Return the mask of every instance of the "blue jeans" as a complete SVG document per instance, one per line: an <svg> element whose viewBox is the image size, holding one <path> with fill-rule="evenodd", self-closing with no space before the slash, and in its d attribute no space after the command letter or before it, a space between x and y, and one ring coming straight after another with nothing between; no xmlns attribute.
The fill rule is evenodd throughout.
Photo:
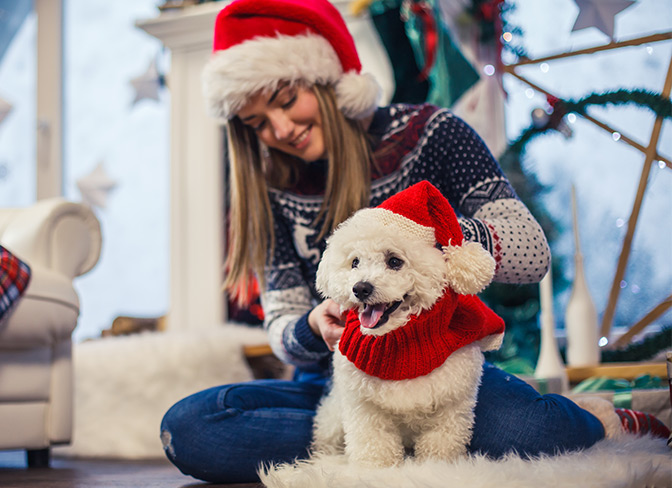
<svg viewBox="0 0 672 488"><path fill-rule="evenodd" d="M192 395L175 404L165 415L161 427L161 436L167 456L183 473L205 481L221 483L238 483L259 481L256 471L261 463L288 462L307 457L315 411L327 379L309 381L261 380L212 388ZM598 419L566 398L558 395L541 395L523 381L486 362L475 411L475 422L469 451L497 458L513 450L524 456L552 454L589 447L604 437L604 430Z"/></svg>

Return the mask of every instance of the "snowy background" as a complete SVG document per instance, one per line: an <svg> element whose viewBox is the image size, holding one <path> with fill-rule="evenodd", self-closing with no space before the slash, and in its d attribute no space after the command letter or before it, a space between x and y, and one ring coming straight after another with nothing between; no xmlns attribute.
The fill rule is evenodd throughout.
<svg viewBox="0 0 672 488"><path fill-rule="evenodd" d="M601 313L606 306L642 169L644 155L579 116L571 126L574 135L568 140L558 133L542 136L528 144L525 168L535 174L548 191L541 199L565 232L553 245L553 257L562 261L566 278L574 277L574 241L571 216L571 185L575 184L579 216L579 231L588 282L597 310ZM651 171L618 304L614 325L632 325L672 292L672 170L656 163ZM537 65L519 69L523 76L561 98L577 100L594 93L637 88L661 93L672 54L672 40L549 62L546 67ZM523 44L529 57L534 58L606 44L610 39L595 27L571 32L579 11L573 0L516 0L516 9L508 21L524 29ZM641 0L615 16L614 40L626 40L672 30L672 6L669 0ZM645 146L649 143L654 117L650 110L633 106L612 108L592 107L588 113ZM505 88L509 95L507 111L507 136L514 140L530 123L530 113L535 107L545 107L545 96L530 93L528 86L508 75L505 79ZM672 158L672 124L669 120L664 123L658 146L659 153ZM562 321L569 290L556 296L556 317ZM672 321L672 313L668 312L661 320Z"/></svg>
<svg viewBox="0 0 672 488"><path fill-rule="evenodd" d="M129 81L141 75L154 59L165 73L169 69L167 56L158 41L134 26L136 21L157 16L159 0L65 0L65 140L65 196L78 201L81 197L75 183L101 163L117 187L109 194L106 207L95 210L102 223L104 242L102 257L94 271L76 281L82 304L80 323L74 335L77 340L99 335L119 315L152 317L168 312L169 93L161 89L159 100L144 99L134 105L135 92ZM558 134L541 136L528 145L524 168L534 173L547 188L542 200L565 232L553 246L554 259L561 260L566 278L573 277L570 187L575 184L580 214L579 226L588 282L598 311L604 310L641 172L643 155L579 117L571 126L574 134L569 140ZM0 128L0 205L25 205L35 200L34 150L35 18L28 17L0 64L0 97L11 102L14 108ZM656 166L652 169L614 324L631 325L670 293L672 282L672 170ZM546 67L530 66L520 73L560 97L572 99L621 88L645 88L660 93L672 51L672 42L668 41L593 55L551 62ZM608 37L594 27L571 33L579 9L573 0L517 0L509 22L524 29L522 43L531 58L608 43ZM615 40L623 40L672 29L672 11L669 0L641 0L616 16ZM507 92L507 135L513 139L529 126L532 109L545 106L545 98L528 90L527 86L509 76L504 79ZM595 108L590 113L646 146L655 117L643 108ZM672 128L665 122L658 151L672 157ZM561 322L568 292L556 297L556 316Z"/></svg>

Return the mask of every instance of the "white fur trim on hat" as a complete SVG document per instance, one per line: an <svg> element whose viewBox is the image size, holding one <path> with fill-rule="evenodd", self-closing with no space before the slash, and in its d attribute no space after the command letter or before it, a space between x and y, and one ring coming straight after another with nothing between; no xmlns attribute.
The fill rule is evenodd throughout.
<svg viewBox="0 0 672 488"><path fill-rule="evenodd" d="M362 228L383 226L390 229L391 234L422 242L426 245L433 247L435 242L435 233L434 228L421 225L406 217L386 209L376 207L374 208L365 208L358 211L350 218L351 222L357 221Z"/></svg>
<svg viewBox="0 0 672 488"><path fill-rule="evenodd" d="M461 246L444 246L443 250L447 268L447 275L449 284L453 290L459 294L477 294L490 284L494 276L496 263L491 254L478 243L465 241Z"/></svg>
<svg viewBox="0 0 672 488"><path fill-rule="evenodd" d="M260 37L249 40L224 50L215 51L202 72L203 91L209 113L213 116L224 121L231 119L244 105L249 97L263 91L274 91L281 82L331 85L335 85L337 104L348 118L362 118L372 113L377 106L380 89L373 76L353 72L344 74L338 57L332 46L324 37L312 34L290 36Z"/></svg>
<svg viewBox="0 0 672 488"><path fill-rule="evenodd" d="M486 337L476 342L478 344L482 351L489 351L498 350L501 346L503 342L504 333L499 334L493 334Z"/></svg>

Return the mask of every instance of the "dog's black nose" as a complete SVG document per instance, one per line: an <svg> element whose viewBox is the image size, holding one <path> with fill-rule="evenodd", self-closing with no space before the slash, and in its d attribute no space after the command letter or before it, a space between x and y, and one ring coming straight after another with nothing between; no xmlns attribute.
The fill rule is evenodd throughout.
<svg viewBox="0 0 672 488"><path fill-rule="evenodd" d="M372 293L374 288L373 285L368 282L360 281L353 286L353 293L359 300L363 301L367 299Z"/></svg>

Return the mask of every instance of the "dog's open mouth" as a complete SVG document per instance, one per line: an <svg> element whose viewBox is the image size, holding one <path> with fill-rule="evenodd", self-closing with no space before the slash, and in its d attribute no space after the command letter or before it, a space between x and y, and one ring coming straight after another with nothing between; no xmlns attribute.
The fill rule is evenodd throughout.
<svg viewBox="0 0 672 488"><path fill-rule="evenodd" d="M361 326L368 329L373 329L381 326L386 323L391 313L392 313L402 304L402 300L387 304L383 303L377 304L365 304L364 310L360 312L359 317Z"/></svg>

